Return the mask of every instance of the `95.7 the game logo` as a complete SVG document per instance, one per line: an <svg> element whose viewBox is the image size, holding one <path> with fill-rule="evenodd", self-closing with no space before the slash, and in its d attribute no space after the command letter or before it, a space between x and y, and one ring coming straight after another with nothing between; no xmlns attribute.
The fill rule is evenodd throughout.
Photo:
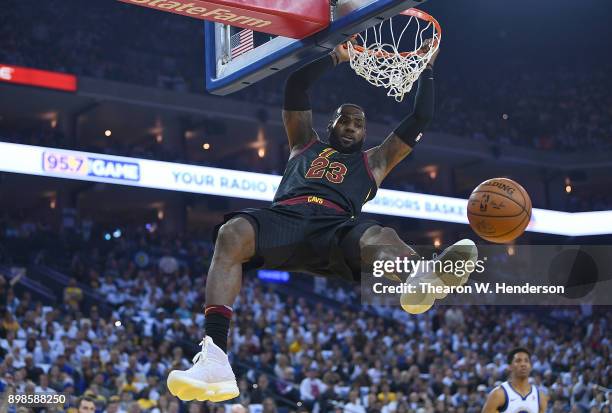
<svg viewBox="0 0 612 413"><path fill-rule="evenodd" d="M140 180L140 165L137 163L120 161L112 159L105 159L101 157L94 157L75 152L44 151L43 154L43 170L50 173L81 177L86 176L117 180L131 181L136 182Z"/></svg>

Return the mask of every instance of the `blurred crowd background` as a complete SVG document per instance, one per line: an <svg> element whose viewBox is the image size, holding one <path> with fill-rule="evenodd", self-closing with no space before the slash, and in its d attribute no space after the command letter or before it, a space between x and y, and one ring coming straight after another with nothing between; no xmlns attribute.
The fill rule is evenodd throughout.
<svg viewBox="0 0 612 413"><path fill-rule="evenodd" d="M550 150L567 152L612 148L612 102L610 73L612 64L601 66L585 66L580 60L568 58L563 64L550 67L534 67L533 61L518 53L509 62L490 72L487 56L463 57L461 62L442 62L442 71L437 78L437 112L430 130L471 137L476 140L523 146L546 151ZM3 46L0 50L0 62L175 90L184 92L205 93L203 59L194 65L194 50L203 50L202 23L198 20L146 10L125 4L115 4L111 7L103 0L88 1L86 8L79 0L52 0L36 5L36 13L30 14L31 4L17 0L6 0L0 27ZM332 72L315 88L312 100L316 111L331 113L342 100L353 100L366 108L370 120L396 123L407 114L407 104L399 105L392 99L387 99L383 90L371 87L355 88L356 84L365 82L346 69ZM283 82L276 76L239 92L235 97L258 104L281 105ZM134 20L142 27L155 27L155 30L132 30ZM472 63L471 70L465 70L465 61ZM517 39L516 48L524 46ZM482 59L486 62L473 61L469 59ZM325 86L334 83L334 89Z"/></svg>
<svg viewBox="0 0 612 413"><path fill-rule="evenodd" d="M165 378L171 369L190 367L203 331L205 282L213 246L201 235L168 237L151 228L134 227L109 241L98 235L96 228L77 226L75 230L58 233L42 223L19 222L2 220L0 287L3 299L0 332L0 391L55 392L68 395L68 409L74 408L78 396L87 395L95 400L97 412L231 412L231 405L239 403L252 412L356 412L479 413L487 393L507 377L506 352L519 345L532 349L533 381L550 399L548 412L596 413L610 412L611 346L611 313L607 307L565 307L437 306L423 315L413 316L396 307L361 306L358 286L297 276L288 284L272 284L259 280L255 274L248 274L234 309L229 354L240 384L241 396L224 406L195 402L181 403L167 392ZM33 287L40 283L54 292L47 297Z"/></svg>

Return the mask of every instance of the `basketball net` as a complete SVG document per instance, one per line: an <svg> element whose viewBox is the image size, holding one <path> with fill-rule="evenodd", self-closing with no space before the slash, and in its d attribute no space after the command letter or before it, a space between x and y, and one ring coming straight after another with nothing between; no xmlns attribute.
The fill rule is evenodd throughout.
<svg viewBox="0 0 612 413"><path fill-rule="evenodd" d="M348 43L348 50L350 58L350 64L357 74L375 86L388 89L387 95L393 97L400 103L403 99L405 94L409 93L414 83L418 78L439 47L441 39L441 28L438 22L430 15L417 9L408 9L399 15L371 28L355 36L356 44ZM432 39L431 46L427 51L420 50L428 39ZM408 23L396 22L403 16L409 17ZM411 49L413 51L401 51L401 49ZM409 38L414 35L413 43ZM396 21L394 29L394 18Z"/></svg>

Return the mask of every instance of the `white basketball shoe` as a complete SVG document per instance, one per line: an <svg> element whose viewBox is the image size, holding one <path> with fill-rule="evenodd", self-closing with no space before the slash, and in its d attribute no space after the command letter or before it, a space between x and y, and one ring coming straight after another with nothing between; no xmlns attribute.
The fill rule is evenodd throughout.
<svg viewBox="0 0 612 413"><path fill-rule="evenodd" d="M239 391L235 377L227 356L213 341L210 337L206 336L200 343L203 349L192 358L194 365L186 371L172 370L167 379L167 385L170 393L184 401L191 401L191 400L220 402L232 399L239 395Z"/></svg>
<svg viewBox="0 0 612 413"><path fill-rule="evenodd" d="M440 261L442 264L449 263L453 264L441 265L433 265L434 271L432 272L417 273L414 277L411 277L406 281L417 286L417 293L405 293L401 295L400 300L401 305L404 310L412 314L420 314L430 309L434 304L436 299L441 299L446 297L447 293L443 292L439 293L422 293L420 283L428 283L434 287L455 286L460 286L465 284L468 280L475 267L478 256L478 251L474 242L469 239L463 239L452 245L446 249L437 257L432 261ZM456 264L460 262L464 262L461 264Z"/></svg>
<svg viewBox="0 0 612 413"><path fill-rule="evenodd" d="M467 282L471 274L475 269L478 256L478 250L475 243L469 239L462 239L444 250L435 260L443 263L441 272L438 267L434 266L436 275L438 276L441 282L439 285L452 286L462 286ZM439 299L444 297L435 297ZM451 263L453 265L445 265Z"/></svg>

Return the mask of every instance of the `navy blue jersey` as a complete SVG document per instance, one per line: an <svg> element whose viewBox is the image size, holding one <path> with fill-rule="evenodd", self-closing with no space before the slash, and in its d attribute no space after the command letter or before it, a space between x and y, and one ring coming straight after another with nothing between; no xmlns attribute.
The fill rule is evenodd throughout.
<svg viewBox="0 0 612 413"><path fill-rule="evenodd" d="M305 147L300 153L289 160L279 187L275 195L274 202L281 201L301 196L316 196L332 202L338 205L354 217L358 216L363 205L375 196L377 188L374 178L368 166L365 152L359 152L347 154L338 152L327 144L315 139Z"/></svg>

